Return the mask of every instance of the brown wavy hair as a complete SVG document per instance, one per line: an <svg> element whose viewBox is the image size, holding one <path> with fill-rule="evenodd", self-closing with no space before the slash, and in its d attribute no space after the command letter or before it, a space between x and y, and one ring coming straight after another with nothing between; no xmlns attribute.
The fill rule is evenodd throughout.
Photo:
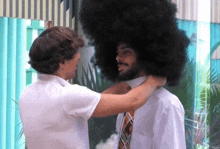
<svg viewBox="0 0 220 149"><path fill-rule="evenodd" d="M30 49L29 55L30 59L29 64L38 72L48 74L54 74L59 68L59 63L63 63L65 60L69 60L73 58L76 53L77 53L78 49L84 46L84 41L73 29L66 27L51 27L42 32L39 37L35 39Z"/></svg>

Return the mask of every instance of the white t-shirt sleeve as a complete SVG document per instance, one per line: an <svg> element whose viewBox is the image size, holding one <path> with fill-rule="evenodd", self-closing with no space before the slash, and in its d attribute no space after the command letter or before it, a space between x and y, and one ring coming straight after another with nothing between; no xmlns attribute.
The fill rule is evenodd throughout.
<svg viewBox="0 0 220 149"><path fill-rule="evenodd" d="M64 110L67 114L68 116L77 117L82 117L86 119L89 119L93 113L101 98L101 94L93 91L85 87L77 85L69 85L65 87L64 96L62 100Z"/></svg>
<svg viewBox="0 0 220 149"><path fill-rule="evenodd" d="M157 120L159 121L155 122L154 131L154 135L153 144L155 149L186 149L185 137L184 120L184 109L177 108L175 105L171 105L165 109L160 118L157 118Z"/></svg>

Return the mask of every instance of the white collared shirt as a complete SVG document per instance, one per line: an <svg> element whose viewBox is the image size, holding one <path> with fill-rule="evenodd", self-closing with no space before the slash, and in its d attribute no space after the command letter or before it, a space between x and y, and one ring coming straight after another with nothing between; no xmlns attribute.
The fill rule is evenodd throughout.
<svg viewBox="0 0 220 149"><path fill-rule="evenodd" d="M131 143L130 149L186 149L185 135L184 116L185 112L183 107L177 96L171 93L162 87L157 89L145 104L137 110L135 111L134 116L133 130L132 134ZM118 134L115 138L114 148L117 149L123 118L123 114L119 114L117 118L116 131L117 129ZM126 82L133 88L136 87L142 83L146 78L142 77Z"/></svg>
<svg viewBox="0 0 220 149"><path fill-rule="evenodd" d="M23 131L25 135L28 149L89 149L88 127L88 123L87 121L91 116L100 100L101 94L93 91L85 87L77 85L73 85L58 76L42 74L39 76L39 80L26 88L20 97L19 105L20 109L20 115L23 126Z"/></svg>

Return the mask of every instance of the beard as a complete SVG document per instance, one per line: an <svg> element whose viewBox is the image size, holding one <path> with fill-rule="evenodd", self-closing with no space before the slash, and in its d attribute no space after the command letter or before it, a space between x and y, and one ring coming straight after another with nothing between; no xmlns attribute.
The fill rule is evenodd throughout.
<svg viewBox="0 0 220 149"><path fill-rule="evenodd" d="M117 81L126 81L134 79L138 76L141 70L140 67L136 66L134 66L125 72L121 74L119 72L117 79Z"/></svg>

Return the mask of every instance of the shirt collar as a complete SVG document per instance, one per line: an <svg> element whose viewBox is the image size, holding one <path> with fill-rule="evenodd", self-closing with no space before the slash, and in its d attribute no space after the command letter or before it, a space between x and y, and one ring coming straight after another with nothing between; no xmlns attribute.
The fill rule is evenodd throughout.
<svg viewBox="0 0 220 149"><path fill-rule="evenodd" d="M138 86L144 81L146 81L144 80L148 77L145 76L143 77L136 78L128 81L126 81L131 88L134 88Z"/></svg>
<svg viewBox="0 0 220 149"><path fill-rule="evenodd" d="M58 76L52 74L48 74L38 73L37 76L38 74L38 79L44 81L49 81L56 80L63 86L69 85L70 83L62 78Z"/></svg>

